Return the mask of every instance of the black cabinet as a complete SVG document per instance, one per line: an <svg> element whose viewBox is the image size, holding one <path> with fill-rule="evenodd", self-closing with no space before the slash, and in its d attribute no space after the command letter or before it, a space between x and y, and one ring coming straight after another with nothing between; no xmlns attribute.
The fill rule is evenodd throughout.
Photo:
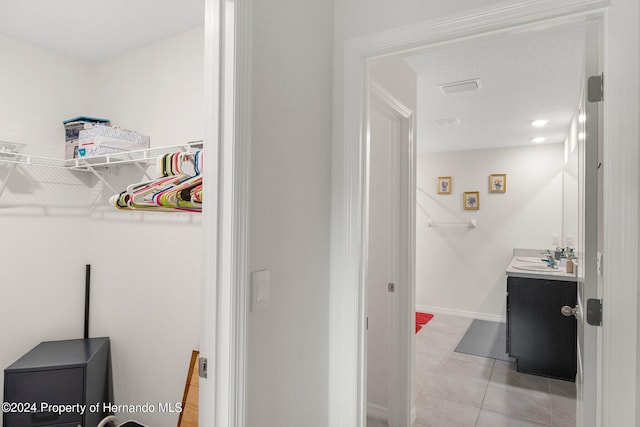
<svg viewBox="0 0 640 427"><path fill-rule="evenodd" d="M569 317L561 315L561 308L566 305L572 307L576 306L576 282L515 277L508 276L507 281L507 337L506 348L509 355L517 359L517 368L519 372L575 381L577 362L577 321L573 316Z"/></svg>
<svg viewBox="0 0 640 427"><path fill-rule="evenodd" d="M110 355L110 342L108 338L91 338L87 339L42 342L4 370L4 401L11 406L3 414L3 427L42 427L46 426L65 427L95 427L108 413L109 403L113 402Z"/></svg>

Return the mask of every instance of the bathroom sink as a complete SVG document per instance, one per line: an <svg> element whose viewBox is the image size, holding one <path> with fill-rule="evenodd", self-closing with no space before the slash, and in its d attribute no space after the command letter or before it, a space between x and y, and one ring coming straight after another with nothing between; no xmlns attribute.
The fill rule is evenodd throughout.
<svg viewBox="0 0 640 427"><path fill-rule="evenodd" d="M547 265L543 263L525 262L527 263L519 264L512 264L513 269L532 271L544 271L553 272L558 270L547 266Z"/></svg>
<svg viewBox="0 0 640 427"><path fill-rule="evenodd" d="M538 263L543 262L543 260L542 256L518 256L515 258L517 262L518 261L529 263Z"/></svg>

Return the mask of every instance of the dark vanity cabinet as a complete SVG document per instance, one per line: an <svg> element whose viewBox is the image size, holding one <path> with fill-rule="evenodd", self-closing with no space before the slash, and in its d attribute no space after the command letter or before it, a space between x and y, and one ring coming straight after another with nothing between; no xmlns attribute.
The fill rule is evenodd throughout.
<svg viewBox="0 0 640 427"><path fill-rule="evenodd" d="M4 402L3 427L95 427L105 415L110 414L110 403L113 402L110 357L110 341L107 337L71 340L42 342L4 370Z"/></svg>
<svg viewBox="0 0 640 427"><path fill-rule="evenodd" d="M573 316L569 317L561 315L561 307L566 306L575 307L577 299L576 282L508 276L507 281L507 327L506 348L509 355L517 359L517 368L519 372L575 381L577 364L577 321Z"/></svg>

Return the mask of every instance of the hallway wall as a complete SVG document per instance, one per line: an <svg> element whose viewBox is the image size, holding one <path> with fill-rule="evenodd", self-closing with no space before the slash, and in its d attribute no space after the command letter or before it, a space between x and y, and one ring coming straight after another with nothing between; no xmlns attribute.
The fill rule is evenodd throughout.
<svg viewBox="0 0 640 427"><path fill-rule="evenodd" d="M416 305L419 309L498 321L505 319L506 268L511 260L513 248L552 249L552 235L562 235L562 224L564 144L546 144L515 148L489 149L423 154L418 156L417 176L416 251ZM507 174L506 193L490 193L488 182L491 173ZM480 201L479 210L464 210L462 204L464 191L479 191ZM452 194L437 194L437 176L452 176ZM458 227L429 227L430 219L434 223L465 223L472 219L477 220L477 228L470 229Z"/></svg>
<svg viewBox="0 0 640 427"><path fill-rule="evenodd" d="M248 313L247 426L322 427L327 425L328 378L329 214L331 124L332 2L320 0L269 0L253 2L252 96L251 189L249 228L249 271L270 270L270 304L266 310Z"/></svg>

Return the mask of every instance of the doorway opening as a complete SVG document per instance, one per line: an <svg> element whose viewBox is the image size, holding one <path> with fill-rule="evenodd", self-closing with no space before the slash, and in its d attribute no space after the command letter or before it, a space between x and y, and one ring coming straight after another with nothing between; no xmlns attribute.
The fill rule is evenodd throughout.
<svg viewBox="0 0 640 427"><path fill-rule="evenodd" d="M354 51L361 52L362 54L361 58L365 58L368 66L373 60L375 60L386 57L390 57L391 55L389 51L381 48L378 52L380 54L375 54L372 52L376 49L370 48L364 48L361 46L353 47ZM514 29L510 27L507 30L495 32L491 32L490 34L484 34L484 36L489 38L494 37L501 35L518 33L524 31L524 27L519 26ZM538 30L542 27L547 27L552 24L546 23L543 25L539 23L536 23L525 29L529 30ZM414 303L403 306L402 309L412 313L415 308L415 300ZM428 46L432 49L439 49L443 47L442 43L438 42ZM413 51L415 52L415 45L411 45L411 47L406 50L406 52ZM486 186L486 180L487 176L484 181L482 185ZM367 212L362 216L367 219ZM347 105L350 98L347 95ZM503 268L501 275L505 274L504 273L504 265ZM558 22L554 22L553 25L560 23ZM571 20L563 22L565 23L570 22ZM345 138L350 135L345 134ZM364 237L364 241L367 241L366 237ZM364 321L360 323L364 326ZM349 68L349 64L347 64L347 69ZM397 51L393 53L397 55ZM361 416L361 420L365 418ZM562 178L560 176L560 183ZM478 37L479 40L482 37ZM577 99L576 101L576 107L577 105ZM418 216L420 213L418 210ZM561 218L558 220L561 222ZM496 317L500 317L497 314ZM359 365L363 367L363 364ZM364 414L361 411L360 414ZM356 254L350 254L353 255L358 255ZM368 77L364 79L366 80ZM362 310L360 313L362 314Z"/></svg>

